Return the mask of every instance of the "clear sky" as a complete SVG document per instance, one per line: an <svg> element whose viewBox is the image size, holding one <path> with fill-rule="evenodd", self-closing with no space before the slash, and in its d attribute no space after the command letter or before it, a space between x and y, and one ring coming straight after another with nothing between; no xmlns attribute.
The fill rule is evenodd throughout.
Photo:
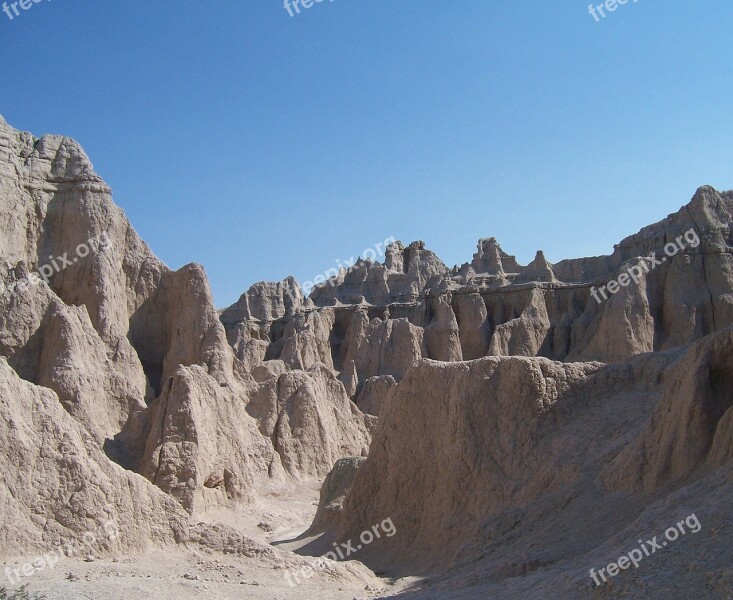
<svg viewBox="0 0 733 600"><path fill-rule="evenodd" d="M302 282L392 235L406 243L421 238L450 266L470 260L478 237L496 236L504 249L526 264L542 248L549 260L610 253L615 242L685 205L700 184L733 189L733 3L727 0L632 0L595 21L585 0L510 2L494 0L326 0L290 17L281 0L126 0L122 2L80 0L27 1L31 7L12 20L0 12L0 112L12 126L37 134L58 133L78 139L139 233L172 269L193 261L205 265L218 307L232 303L251 283L294 275Z"/></svg>

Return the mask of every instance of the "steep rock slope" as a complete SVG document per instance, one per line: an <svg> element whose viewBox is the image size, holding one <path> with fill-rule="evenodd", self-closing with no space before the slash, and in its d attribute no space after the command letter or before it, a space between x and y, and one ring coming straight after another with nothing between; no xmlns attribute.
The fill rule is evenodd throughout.
<svg viewBox="0 0 733 600"><path fill-rule="evenodd" d="M367 378L389 374L399 379L414 360L424 357L442 361L469 360L493 355L542 356L555 360L619 362L642 352L660 351L684 345L733 324L732 193L701 187L686 207L620 242L610 256L565 260L552 265L541 251L526 268L502 250L494 238L481 239L472 262L450 270L419 241L405 247L398 241L388 247L384 265L364 259L316 289L302 303L299 288L292 278L278 284L259 284L221 315L231 342L252 366L268 360L282 359L293 368L302 368L319 361L329 365L328 353L353 399L359 394ZM281 299L284 290L298 301L285 304ZM251 315L268 315L265 326ZM385 348L399 346L399 352L385 354ZM400 322L409 321L409 333ZM247 303L250 312L240 310Z"/></svg>
<svg viewBox="0 0 733 600"><path fill-rule="evenodd" d="M129 521L135 508L148 515L139 526L184 519L182 515L204 512L218 504L232 505L250 501L256 479L323 476L340 456L367 453L371 420L352 404L333 373L327 378L317 369L301 376L310 395L292 398L275 393L276 410L296 416L294 424L281 417L277 437L260 431L263 416L252 407L262 403L260 387L231 348L214 305L203 268L192 264L173 272L160 262L138 237L78 143L60 136L36 137L13 129L0 117L0 266L0 354L9 370L35 388L14 385L9 392L17 418L35 424L33 396L40 394L45 403L44 414L65 414L64 428L73 422L76 432L97 450L83 467L92 472L101 461L109 472L108 497L93 494L76 503L68 504L79 493L58 493L54 503L27 503L27 497L11 494L8 507L36 523L36 534L105 510ZM68 464L45 450L33 458L33 448L4 448L0 453L8 464L21 459L55 480L79 482L81 476L64 472ZM184 535L140 535L140 548L149 541L183 539ZM3 518L0 535L12 537L12 522ZM273 305L268 314L286 314L288 309ZM149 479L122 472L114 462ZM60 444L54 432L44 443ZM31 533L16 546L30 545ZM291 368L299 367L294 350ZM330 351L317 358L330 361ZM306 355L301 363L315 363Z"/></svg>
<svg viewBox="0 0 733 600"><path fill-rule="evenodd" d="M55 135L38 138L14 130L0 119L0 226L5 234L0 241L3 322L0 330L2 354L29 380L53 383L54 377L43 373L50 366L37 363L41 344L46 362L63 360L53 355L65 349L52 347L44 338L55 338L44 331L56 321L48 313L53 303L84 307L92 327L104 345L112 367L132 384L123 392L108 388L99 396L104 410L117 417L117 432L131 410L143 406L159 392L162 380L173 374L178 364L205 364L210 374L222 383L231 379L232 355L213 305L202 268L191 265L174 274L156 259L132 229L121 210L112 203L110 190L94 172L90 161L75 141ZM115 427L99 432L108 435L116 433ZM57 390L63 396L69 396L69 390ZM99 428L91 419L86 426ZM47 275L42 282L38 274Z"/></svg>
<svg viewBox="0 0 733 600"><path fill-rule="evenodd" d="M129 472L109 461L87 430L65 411L58 397L49 389L31 384L19 378L4 358L0 358L0 437L3 441L0 457L0 513L2 517L0 540L3 556L28 554L76 541L81 545L84 534L91 533L96 539L89 549L98 555L142 551L154 544L175 544L188 538L188 517L175 501L140 476Z"/></svg>
<svg viewBox="0 0 733 600"><path fill-rule="evenodd" d="M322 513L319 529L327 533L321 544L352 539L389 516L400 534L378 539L360 551L359 560L390 573L471 573L470 582L485 593L496 588L496 597L512 597L511 577L530 574L535 585L552 581L543 588L573 598L586 598L592 585L584 557L593 557L599 567L609 563L623 547L622 531L628 532L627 545L635 546L634 522L642 517L648 530L664 530L695 510L711 523L722 524L729 518L721 486L729 485L733 464L733 377L733 327L682 348L638 356L616 365L553 362L543 358L493 357L462 363L419 362L388 395L368 458L358 469L340 510ZM730 551L733 538L709 535L694 547L711 557ZM624 579L632 595L641 591L638 579ZM609 550L605 564L602 548L615 544L622 548Z"/></svg>
<svg viewBox="0 0 733 600"><path fill-rule="evenodd" d="M549 262L541 252L524 268L492 238L481 239L471 262L449 269L421 242L389 245L384 265L362 259L305 298L292 277L278 284L256 283L232 308L216 312L203 269L193 264L171 272L141 242L79 145L68 138L21 133L0 121L0 357L0 538L3 555L43 549L113 522L118 531L101 539L94 553L137 552L156 544L188 543L252 553L264 552L224 526L188 523L253 500L258 481L328 478L313 531L325 534L305 549L320 554L390 517L398 531L360 549L359 559L394 574L438 574L441 598L458 583L467 599L490 589L499 597L537 597L560 591L567 597L588 597L587 564L599 564L642 528L667 526L697 507L717 530L729 519L733 423L732 236L733 193L701 187L687 207L623 240L610 256ZM723 528L721 537L704 537L709 554L730 552L731 538ZM635 273L635 281L597 301L625 273Z"/></svg>

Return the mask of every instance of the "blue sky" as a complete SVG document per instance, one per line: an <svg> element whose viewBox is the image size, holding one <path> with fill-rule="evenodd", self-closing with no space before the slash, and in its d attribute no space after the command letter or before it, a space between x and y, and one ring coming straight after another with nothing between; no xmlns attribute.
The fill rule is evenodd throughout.
<svg viewBox="0 0 733 600"><path fill-rule="evenodd" d="M139 233L172 269L193 261L205 265L218 307L229 305L256 280L278 280L292 273L302 282L392 235L407 242L421 238L450 266L470 260L478 237L496 236L504 249L526 264L542 248L549 260L610 253L615 242L685 205L700 184L733 189L733 38L731 1L642 0L622 6L597 23L589 13L587 0L512 3L489 0L337 0L317 4L291 18L280 0L178 0L174 2L54 0L37 3L12 20L0 12L0 49L3 58L0 113L18 129L68 135L80 141Z"/></svg>

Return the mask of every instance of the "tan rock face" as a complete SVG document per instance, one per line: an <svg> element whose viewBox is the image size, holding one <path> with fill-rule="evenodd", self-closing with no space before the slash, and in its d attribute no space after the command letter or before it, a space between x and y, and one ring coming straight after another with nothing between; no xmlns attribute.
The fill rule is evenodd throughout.
<svg viewBox="0 0 733 600"><path fill-rule="evenodd" d="M644 352L654 351L655 329L655 322L652 316L648 298L648 284L643 275L637 286L624 287L600 306L596 301L589 302L585 312L576 322L571 331L572 343L579 351L570 353L569 359L590 360L621 361L630 356ZM638 260L632 264L637 265Z"/></svg>
<svg viewBox="0 0 733 600"><path fill-rule="evenodd" d="M173 374L177 364L205 364L222 383L231 369L231 352L212 302L201 267L189 266L174 274L157 260L134 232L121 210L113 204L109 189L94 172L86 156L76 142L51 135L35 141L29 134L17 132L3 122L0 126L0 145L6 149L0 198L0 223L5 234L0 244L5 266L1 274L8 301L17 305L14 294L23 292L16 286L6 287L22 272L31 273L48 268L48 283L53 294L65 304L85 307L92 325L122 372L131 377L141 368L153 390L159 391L161 380ZM45 283L31 285L30 294L44 294ZM13 325L2 337L16 337L23 329ZM84 250L81 246L101 237L106 242ZM23 344L17 339L12 350L23 353ZM37 331L25 327L25 336L31 340ZM130 349L129 339L138 356ZM194 335L181 335L181 330Z"/></svg>
<svg viewBox="0 0 733 600"><path fill-rule="evenodd" d="M733 460L731 430L730 426L733 413L733 329L729 329L696 343L670 367L666 384L662 390L661 397L644 428L622 453L617 456L604 472L604 479L611 490L627 490L642 489L651 493L666 484L684 479L706 462L716 468Z"/></svg>
<svg viewBox="0 0 733 600"><path fill-rule="evenodd" d="M303 295L299 285L294 278L290 277L278 283L259 282L255 284L231 307L221 312L221 319L224 323L255 319L263 323L271 323L287 315L292 315L303 306Z"/></svg>
<svg viewBox="0 0 733 600"><path fill-rule="evenodd" d="M330 339L335 317L333 311L314 311L298 316L288 323L283 334L281 351L278 358L284 362L292 369L306 369L314 365L321 363L332 369L333 363Z"/></svg>
<svg viewBox="0 0 733 600"><path fill-rule="evenodd" d="M503 251L494 237L479 240L478 245L478 251L474 255L471 265L473 273L490 275L503 278L506 273L518 273L520 268L514 256L510 256Z"/></svg>
<svg viewBox="0 0 733 600"><path fill-rule="evenodd" d="M388 394L397 384L393 376L390 375L374 376L366 379L359 393L356 402L357 406L366 414L375 416L379 416L382 406L386 403Z"/></svg>
<svg viewBox="0 0 733 600"><path fill-rule="evenodd" d="M518 283L539 282L556 283L557 280L552 269L552 265L546 260L542 251L538 251L534 260L528 265L520 270L519 274L514 281Z"/></svg>
<svg viewBox="0 0 733 600"><path fill-rule="evenodd" d="M180 367L175 376L168 379L162 394L151 406L149 429L140 471L151 481L178 500L185 509L191 512L231 500L235 501L252 500L251 489L255 475L266 473L276 460L272 446L258 433L256 421L248 412L245 401L246 391L238 386L222 388L200 367ZM222 428L221 423L236 423L236 427Z"/></svg>
<svg viewBox="0 0 733 600"><path fill-rule="evenodd" d="M140 240L78 144L66 138L18 133L0 119L0 450L0 555L21 554L48 547L113 521L119 532L95 551L99 554L142 552L152 546L185 543L244 557L276 555L221 523L199 523L224 509L258 505L257 491L269 485L309 485L326 477L312 533L324 533L311 548L356 538L362 531L391 518L397 531L361 548L358 559L393 574L423 575L450 569L448 588L456 581L485 597L587 597L588 582L579 583L574 570L613 557L621 530L633 537L671 522L669 507L696 506L710 518L730 515L729 488L733 470L733 194L702 187L685 208L623 240L610 256L549 262L540 251L531 265L522 266L492 238L483 238L471 262L449 270L422 242L389 245L384 264L361 260L304 299L295 279L253 285L230 309L216 311L203 268L193 264L171 272ZM638 279L597 302L596 295L633 271ZM723 532L723 556L733 545ZM648 269L652 252L661 260Z"/></svg>
<svg viewBox="0 0 733 600"><path fill-rule="evenodd" d="M549 485L560 486L571 480L571 473L554 477L527 470L533 462L537 469L546 449L542 433L545 426L554 420L559 400L571 402L575 389L601 368L601 364L561 364L541 359L486 358L465 364L424 361L409 371L381 408L379 425L366 463L362 466L346 499L339 532L344 539L360 532L367 525L391 516L401 534L369 550L369 558L383 553L386 561L443 560L475 532L479 521L539 494Z"/></svg>
<svg viewBox="0 0 733 600"><path fill-rule="evenodd" d="M425 344L427 352L427 357L437 360L450 362L463 360L463 356L460 335L460 331L456 317L450 303L450 299L440 296L436 304L434 317L425 329Z"/></svg>
<svg viewBox="0 0 733 600"><path fill-rule="evenodd" d="M531 293L528 305L519 317L503 323L496 328L492 336L488 354L496 356L539 356L551 329L551 325L545 302L545 294L542 290L535 288Z"/></svg>
<svg viewBox="0 0 733 600"><path fill-rule="evenodd" d="M284 326L283 319L292 316L304 306L304 299L300 287L294 278L290 277L278 283L261 282L253 285L235 304L221 312L220 319L226 330L228 340L235 351L236 357L243 361L249 371L265 360L268 347L281 338Z"/></svg>
<svg viewBox="0 0 733 600"><path fill-rule="evenodd" d="M390 516L400 535L379 540L365 549L360 559L376 568L390 568L399 573L424 572L449 566L486 564L486 571L471 580L500 581L536 570L525 549L535 548L534 558L548 564L565 561L574 553L590 551L621 529L631 528L640 511L656 512L660 527L675 511L659 512L658 499L685 486L685 506L706 506L710 503L700 479L714 469L731 467L731 442L733 329L728 329L675 352L646 354L616 366L597 363L558 363L539 358L489 358L463 363L421 362L407 373L382 408L378 428L367 459L354 478L339 511L331 512L326 540L351 540L370 524Z"/></svg>
<svg viewBox="0 0 733 600"><path fill-rule="evenodd" d="M401 378L417 359L422 358L424 350L423 329L412 324L406 319L389 319L385 321L375 319L364 325L361 317L357 316L358 324L357 334L353 340L353 346L349 347L348 359L353 360L359 377L359 381L378 375L390 375Z"/></svg>
<svg viewBox="0 0 733 600"><path fill-rule="evenodd" d="M344 499L351 488L359 468L363 465L366 459L365 457L352 457L340 459L336 462L326 477L322 486L319 501L318 511L309 530L310 533L319 533L338 519L338 515L341 511Z"/></svg>
<svg viewBox="0 0 733 600"><path fill-rule="evenodd" d="M357 456L366 455L371 439L370 433L374 420L363 414L349 399L343 386L325 365L317 365L306 371L289 372L260 384L247 408L248 413L256 419L261 433L269 439L285 470L292 475L324 477L337 459L346 456Z"/></svg>
<svg viewBox="0 0 733 600"><path fill-rule="evenodd" d="M459 294L454 297L453 305L457 316L462 352L462 357L466 360L471 360L482 357L487 355L490 334L489 325L487 321L487 311L485 303L481 295L475 292L465 294Z"/></svg>
<svg viewBox="0 0 733 600"><path fill-rule="evenodd" d="M665 350L683 345L733 324L731 284L733 277L730 233L733 210L731 195L703 186L689 204L667 218L621 241L610 256L565 260L552 265L540 250L528 266L519 265L514 257L504 252L494 238L481 239L471 263L449 270L418 241L405 248L399 241L388 248L384 265L362 261L355 268L334 278L330 283L314 290L309 299L315 306L285 317L281 330L298 330L305 310L312 322L314 310L329 320L315 336L298 337L288 359L299 368L308 365L291 355L315 356L326 365L329 344L337 372L347 367L346 355L367 334L371 348L384 344L392 333L386 325L378 331L366 325L376 317L385 322L406 318L412 326L423 329L424 356L446 361L473 359L489 355L542 356L556 360L619 362L642 352ZM399 377L405 370L401 365L382 364L380 372L371 366L364 374L356 361L361 384L364 377L389 372ZM266 352L269 358L278 358L285 341L272 338ZM344 318L326 316L335 302L339 311L357 315L349 325ZM255 320L245 320L227 326L256 330ZM460 351L459 355L452 318L457 322ZM442 301L451 296L451 316ZM375 353L359 343L360 352ZM637 273L633 280L627 274Z"/></svg>
<svg viewBox="0 0 733 600"><path fill-rule="evenodd" d="M84 307L68 307L55 300L47 311L43 333L39 367L36 380L40 386L46 387L56 392L64 408L81 423L85 424L98 442L121 431L129 415L144 408L141 400L145 394L145 381L139 372L126 373L118 371L114 360L108 356L108 348L96 333Z"/></svg>
<svg viewBox="0 0 733 600"><path fill-rule="evenodd" d="M363 299L370 304L384 305L396 302L410 302L415 300L429 282L436 277L441 277L448 273L448 269L432 251L425 249L425 242L415 241L406 248L399 241L388 246L384 265L370 261L359 259L348 272L343 272L331 282L315 288L310 297L316 306L331 306L337 301L343 304L359 304Z"/></svg>
<svg viewBox="0 0 733 600"><path fill-rule="evenodd" d="M157 260L133 230L79 145L71 140L50 135L40 139L14 130L0 119L0 328L0 349L6 383L6 423L25 423L23 435L6 445L0 456L8 466L21 459L27 472L7 477L0 539L14 539L2 551L40 546L44 534L65 528L76 533L94 517L107 515L126 522L123 549L186 539L187 513L200 514L215 506L249 502L257 479L324 475L338 458L367 452L372 422L350 401L332 371L319 365L321 360L332 367L328 317L317 313L303 319L302 328L281 321L300 309L302 297L293 279L277 287L260 286L242 299L239 316L258 320L258 327L248 328L237 359L213 303L203 267L191 264L174 273ZM275 393L275 412L282 416L273 432L261 434L257 402L260 392L253 370L264 383L291 369L310 367L310 373L289 372L304 384L287 396ZM276 336L286 361L263 360ZM73 464L66 455L75 446L84 453ZM41 486L48 487L47 497L37 502L31 499ZM124 470L113 462L146 476L150 481ZM23 477L27 492L17 493ZM319 346L321 328L326 336Z"/></svg>
<svg viewBox="0 0 733 600"><path fill-rule="evenodd" d="M0 358L0 437L3 441L0 457L2 464L0 483L0 539L3 556L43 551L80 538L87 532L96 533L105 522L114 523L119 533L110 539L101 536L93 551L99 556L145 550L153 545L170 544L185 541L188 527L187 516L173 499L140 477L123 469L109 460L84 426L66 411L57 395L48 388L37 386L19 378L4 358Z"/></svg>

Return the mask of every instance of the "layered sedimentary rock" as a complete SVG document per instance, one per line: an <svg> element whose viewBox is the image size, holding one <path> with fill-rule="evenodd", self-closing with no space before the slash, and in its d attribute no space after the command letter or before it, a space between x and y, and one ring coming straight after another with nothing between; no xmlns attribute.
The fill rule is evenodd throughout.
<svg viewBox="0 0 733 600"><path fill-rule="evenodd" d="M144 448L136 469L179 501L191 514L219 504L241 503L253 500L252 491L256 478L282 478L285 474L298 478L323 477L340 457L367 454L375 419L363 415L348 398L342 385L325 365L317 365L306 371L292 371L271 377L256 385L236 383L222 388L198 366L180 367L176 375L168 380L162 394L151 407Z"/></svg>
<svg viewBox="0 0 733 600"><path fill-rule="evenodd" d="M435 305L435 314L425 328L425 342L427 357L447 362L463 360L463 353L461 345L460 330L455 313L450 303L450 297L439 297Z"/></svg>
<svg viewBox="0 0 733 600"><path fill-rule="evenodd" d="M254 285L233 305L221 313L221 321L227 327L228 339L234 350L237 357L250 369L265 360L267 350L271 343L282 336L285 317L291 317L304 306L304 300L300 287L294 278L290 277L278 283L260 282Z"/></svg>
<svg viewBox="0 0 733 600"><path fill-rule="evenodd" d="M523 266L501 249L494 237L480 240L472 262L450 270L419 241L405 247L398 241L388 247L384 264L363 260L314 290L306 303L289 305L293 315L279 309L276 322L269 317L266 337L257 336L257 352L240 352L250 366L280 357L293 368L305 368L317 361L329 365L329 347L334 366L354 398L369 377L389 374L401 379L410 362L422 358L450 361L496 355L542 356L555 360L617 362L643 352L664 350L689 343L733 323L733 280L731 247L733 195L701 187L687 207L621 241L611 256L566 260L551 265L540 250L529 265ZM300 298L297 285L291 278L282 284L260 285L257 294L247 293L251 314L271 314L268 306L284 306L280 299L286 287L291 297ZM259 330L259 319L242 317L242 301L222 312L222 320L236 349L254 343L240 332ZM400 351L388 352L396 344Z"/></svg>
<svg viewBox="0 0 733 600"><path fill-rule="evenodd" d="M491 327L488 318L487 306L483 297L476 291L469 288L464 290L458 290L453 295L452 306L457 319L462 356L464 360L472 360L486 355L491 335Z"/></svg>
<svg viewBox="0 0 733 600"><path fill-rule="evenodd" d="M92 327L104 345L115 368L138 387L123 395L108 389L102 400L123 419L131 401L144 405L148 386L147 400L160 388L161 380L173 373L178 364L205 364L210 373L221 382L226 381L232 369L231 354L201 268L193 265L174 273L157 260L134 232L121 210L113 204L109 189L95 173L83 150L70 139L51 135L38 139L12 129L3 120L0 124L0 224L4 233L0 245L3 261L0 271L4 288L2 352L23 376L35 381L40 375L38 361L40 343L46 345L44 329L54 318L46 315L55 301L84 308ZM52 347L46 347L45 358L54 360ZM37 272L50 273L46 282L39 279ZM23 298L33 306L21 306Z"/></svg>
<svg viewBox="0 0 733 600"><path fill-rule="evenodd" d="M332 280L315 288L309 298L318 306L327 306L338 302L342 304L359 304L362 300L368 303L381 306L397 302L410 302L415 300L431 281L446 274L448 269L433 252L425 248L425 243L421 241L412 242L406 249L400 241L387 246L385 264L361 259L348 271L344 270Z"/></svg>
<svg viewBox="0 0 733 600"><path fill-rule="evenodd" d="M491 357L464 363L419 362L393 391L383 409L369 456L354 475L348 492L341 490L338 510L322 511L318 526L327 532L326 542L353 539L370 525L390 516L400 535L376 540L361 552L360 561L395 573L420 573L449 570L459 580L450 585L484 585L484 593L496 586L494 597L509 598L517 575L531 579L537 587L571 598L585 598L594 583L587 578L587 566L604 565L643 533L661 532L694 511L712 527L728 520L727 509L720 493L733 475L733 401L733 327L671 352L645 354L617 365L554 362L543 358ZM707 535L702 543L711 561L716 554L728 552L733 539ZM638 584L625 577L625 589L641 594ZM679 547L676 552L692 558L691 548ZM570 574L559 574L570 566Z"/></svg>
<svg viewBox="0 0 733 600"><path fill-rule="evenodd" d="M603 474L604 481L611 490L641 490L652 492L667 484L684 479L705 464L715 468L733 461L733 364L733 328L709 337L692 345L687 353L677 361L666 375L665 384L661 390L659 400L644 426L631 443L608 465Z"/></svg>
<svg viewBox="0 0 733 600"><path fill-rule="evenodd" d="M342 384L325 365L318 364L305 371L293 371L271 378L258 386L247 408L248 413L256 419L261 433L272 441L272 446L279 456L283 468L292 475L324 477L337 459L345 456L366 455L371 439L370 432L375 425L376 419L364 415L348 397Z"/></svg>
<svg viewBox="0 0 733 600"><path fill-rule="evenodd" d="M397 385L393 376L389 375L384 375L367 378L359 392L356 404L364 413L369 415L378 416L390 390Z"/></svg>
<svg viewBox="0 0 733 600"><path fill-rule="evenodd" d="M143 549L148 544L186 540L187 517L217 505L250 502L256 479L323 476L339 457L367 452L373 420L356 409L330 368L322 373L319 360L331 365L330 346L318 354L298 350L318 347L306 331L321 314L304 318L303 328L284 322L283 355L289 362L262 368L257 380L249 363L236 358L213 302L203 267L191 264L173 272L160 262L141 241L76 141L57 136L34 137L13 129L0 119L0 308L0 355L6 388L4 422L8 428L0 460L33 470L3 477L1 538L15 540L4 548L32 547L65 530L71 536L99 516L125 522L123 547ZM244 297L238 315L264 323L293 315L304 305L295 288L287 283L275 290L281 300L265 307ZM262 414L263 392L273 373L308 366L309 373L288 373L302 383L298 393L286 393L285 385L273 394L267 414ZM257 365L265 358L252 348L241 355ZM263 423L278 414L278 426L271 433ZM42 486L49 488L37 502L30 499ZM251 292L261 300L269 289Z"/></svg>
<svg viewBox="0 0 733 600"><path fill-rule="evenodd" d="M148 433L138 470L156 485L177 499L188 512L228 500L236 501L251 500L251 489L255 475L268 472L276 463L274 450L270 444L258 434L256 422L248 413L245 390L234 387L222 388L198 366L187 367L181 366L175 375L167 380L162 394L151 407ZM221 423L237 424L223 430Z"/></svg>
<svg viewBox="0 0 733 600"><path fill-rule="evenodd" d="M99 556L145 550L154 544L172 544L187 540L188 517L175 500L139 476L129 472L109 461L88 430L66 411L59 397L52 390L21 380L4 358L0 358L0 437L2 441L0 479L0 542L4 556L46 551L59 545L78 542L80 547ZM82 545L84 534L94 535L94 544Z"/></svg>
<svg viewBox="0 0 733 600"><path fill-rule="evenodd" d="M535 356L540 355L548 337L551 325L547 311L544 289L535 288L531 292L528 304L524 309L519 317L505 322L495 328L488 351L489 355L500 356Z"/></svg>
<svg viewBox="0 0 733 600"><path fill-rule="evenodd" d="M609 256L549 262L541 251L527 267L502 250L495 238L482 238L471 262L450 269L421 242L389 244L384 264L362 259L304 297L295 279L253 285L230 309L216 311L203 268L193 264L171 272L140 240L79 146L68 138L22 134L0 120L0 423L0 545L4 554L32 553L114 522L115 535L100 538L94 554L138 552L156 544L191 543L248 556L265 550L221 524L189 524L255 501L259 484L297 484L327 477L313 532L327 550L390 518L398 531L361 548L357 559L395 575L451 572L437 598L457 582L467 597L588 597L587 564L605 564L625 540L675 522L675 510L698 511L721 533L705 537L710 561L729 552L730 481L733 476L733 194L702 187L683 209L623 240ZM682 546L670 557L689 556Z"/></svg>

